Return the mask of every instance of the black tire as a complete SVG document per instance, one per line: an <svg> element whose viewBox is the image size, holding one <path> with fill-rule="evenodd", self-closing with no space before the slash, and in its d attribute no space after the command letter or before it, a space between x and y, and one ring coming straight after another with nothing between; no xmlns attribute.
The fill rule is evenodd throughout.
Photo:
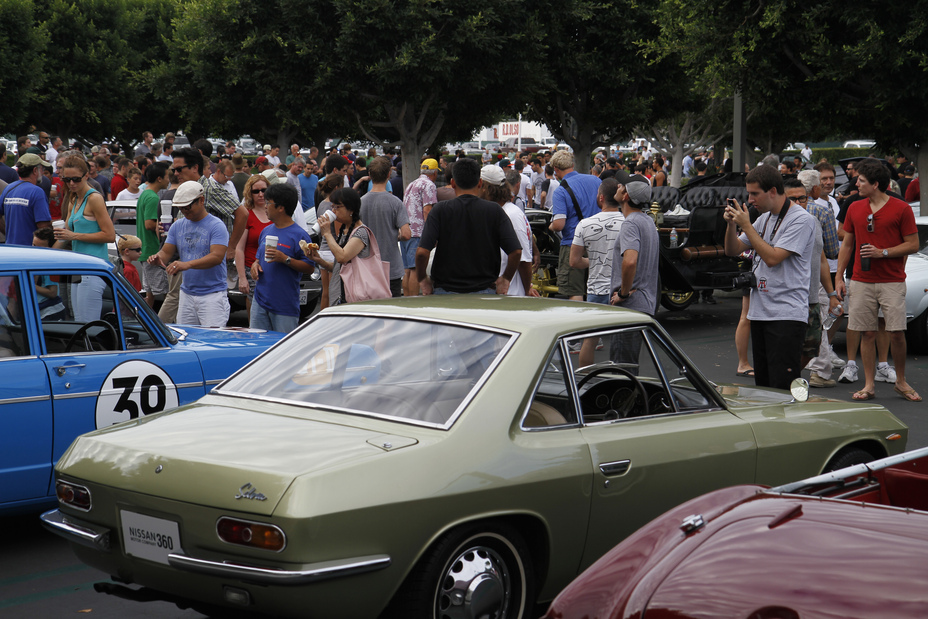
<svg viewBox="0 0 928 619"><path fill-rule="evenodd" d="M473 523L451 531L439 540L416 565L382 617L414 617L418 619L452 619L483 616L499 619L521 619L530 617L535 601L534 573L529 550L520 534L509 525L493 523Z"/></svg>
<svg viewBox="0 0 928 619"><path fill-rule="evenodd" d="M858 447L847 447L838 452L828 463L824 468L823 473L828 473L859 464L868 463L878 459L870 453Z"/></svg>
<svg viewBox="0 0 928 619"><path fill-rule="evenodd" d="M687 292L663 290L660 297L660 304L666 309L672 311L681 311L687 308L694 302L696 293L692 291Z"/></svg>

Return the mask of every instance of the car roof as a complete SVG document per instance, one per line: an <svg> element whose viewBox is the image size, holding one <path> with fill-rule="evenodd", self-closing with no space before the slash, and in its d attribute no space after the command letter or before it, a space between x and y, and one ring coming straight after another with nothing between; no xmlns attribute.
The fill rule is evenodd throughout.
<svg viewBox="0 0 928 619"><path fill-rule="evenodd" d="M0 245L0 268L7 269L38 268L91 268L112 270L113 266L108 262L95 257L71 251L56 249L11 245Z"/></svg>
<svg viewBox="0 0 928 619"><path fill-rule="evenodd" d="M647 323L654 323L653 319L644 313L627 310L607 305L555 299L466 294L424 296L340 305L324 310L320 315L337 313L405 315L448 322L467 323L523 333L534 332L548 337L553 333L573 332L605 326Z"/></svg>

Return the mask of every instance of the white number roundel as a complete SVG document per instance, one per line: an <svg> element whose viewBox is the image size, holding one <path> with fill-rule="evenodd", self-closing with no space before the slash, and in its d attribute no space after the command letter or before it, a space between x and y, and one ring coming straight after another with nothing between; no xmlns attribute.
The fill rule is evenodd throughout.
<svg viewBox="0 0 928 619"><path fill-rule="evenodd" d="M132 360L121 364L112 370L103 383L96 407L96 427L101 428L132 419L177 407L179 403L176 386L167 373L158 366L146 361Z"/></svg>

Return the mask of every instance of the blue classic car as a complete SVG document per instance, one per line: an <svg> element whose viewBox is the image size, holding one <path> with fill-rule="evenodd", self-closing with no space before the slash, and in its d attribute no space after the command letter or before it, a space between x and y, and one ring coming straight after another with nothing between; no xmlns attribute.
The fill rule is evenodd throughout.
<svg viewBox="0 0 928 619"><path fill-rule="evenodd" d="M0 245L0 514L34 510L56 502L52 468L77 435L194 401L280 339L283 334L234 329L165 326L137 293L107 262L72 252ZM97 277L103 295L98 314L95 307L91 319L75 320L69 293L74 286Z"/></svg>

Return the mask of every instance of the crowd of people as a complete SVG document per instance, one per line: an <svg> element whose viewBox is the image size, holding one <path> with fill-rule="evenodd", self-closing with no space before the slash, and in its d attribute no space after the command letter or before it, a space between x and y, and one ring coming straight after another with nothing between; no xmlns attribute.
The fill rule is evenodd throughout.
<svg viewBox="0 0 928 619"><path fill-rule="evenodd" d="M322 307L348 302L346 263L369 259L374 247L385 264L389 295L394 297L451 293L485 293L538 296L530 282L541 258L524 210L534 208L551 211L550 229L561 237L556 278L559 296L657 313L659 238L652 219L642 211L651 205L651 188L667 185L670 162L644 148L635 154L596 155L592 166L579 166L570 151L484 155L483 163L464 154L416 162L421 175L404 190L401 159L394 153L354 153L348 145L323 155L315 147L305 157L295 143L285 158L269 144L251 166L231 141L215 150L207 139L176 149L172 133L157 144L147 131L132 157L118 156L110 145L95 146L90 157L79 150L64 150L59 140L40 132L37 146L23 140L15 172L0 162L0 225L8 243L50 245L107 259L107 244L117 240L105 200L134 200L137 210L137 234L121 236L117 245L118 267L165 321L223 327L229 316L228 289L246 294L250 326L287 332L298 326L300 279L318 269L322 275ZM814 387L833 387L832 369L844 367L838 381L858 381L856 358L859 349L865 382L854 399L872 399L875 380L891 382L909 400L921 399L905 380L905 256L919 248L913 215L903 198L919 195L918 179L908 161L882 162L872 158L848 165L849 183L835 189L835 168L824 160L808 170L803 157L782 161L772 154L746 175L748 202L728 204L725 252L752 259L751 281L744 291L742 316L736 331L739 376L753 376L758 385L784 388L807 367ZM70 295L75 320L99 318L100 279L90 278ZM847 362L838 357L830 345L836 326L822 323L850 308ZM729 164L704 151L683 159L683 174L694 177ZM590 338L574 351L587 366L602 343ZM753 341L753 368L748 357L748 341Z"/></svg>

